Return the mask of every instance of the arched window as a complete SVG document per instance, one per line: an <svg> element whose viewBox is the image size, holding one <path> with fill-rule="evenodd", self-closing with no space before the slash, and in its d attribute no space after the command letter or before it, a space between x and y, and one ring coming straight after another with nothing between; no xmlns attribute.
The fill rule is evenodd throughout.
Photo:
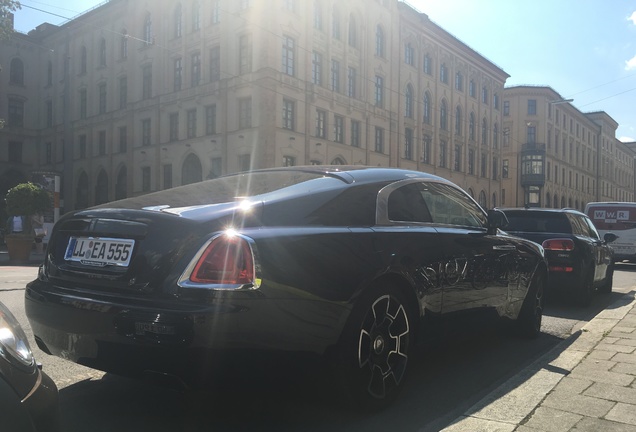
<svg viewBox="0 0 636 432"><path fill-rule="evenodd" d="M409 83L406 88L405 97L405 117L409 118L413 118L413 89L412 87Z"/></svg>
<svg viewBox="0 0 636 432"><path fill-rule="evenodd" d="M568 201L568 208L573 208L572 202L572 198L569 198Z"/></svg>
<svg viewBox="0 0 636 432"><path fill-rule="evenodd" d="M479 203L482 208L485 209L487 208L487 197L485 191L482 190L479 195Z"/></svg>
<svg viewBox="0 0 636 432"><path fill-rule="evenodd" d="M332 160L331 165L346 165L346 162L342 157L338 156Z"/></svg>
<svg viewBox="0 0 636 432"><path fill-rule="evenodd" d="M470 113L469 122L469 139L473 141L475 141L475 116L473 112Z"/></svg>
<svg viewBox="0 0 636 432"><path fill-rule="evenodd" d="M385 42L384 33L382 28L379 24L376 29L376 56L383 58L384 58L385 54Z"/></svg>
<svg viewBox="0 0 636 432"><path fill-rule="evenodd" d="M120 40L120 57L121 59L125 59L127 58L128 50L128 39L127 30L123 28L122 33L123 35Z"/></svg>
<svg viewBox="0 0 636 432"><path fill-rule="evenodd" d="M152 41L152 22L150 13L146 13L144 20L143 31L143 40L147 45L151 43Z"/></svg>
<svg viewBox="0 0 636 432"><path fill-rule="evenodd" d="M182 185L194 183L202 181L202 166L199 158L195 154L191 153L185 158L182 168Z"/></svg>
<svg viewBox="0 0 636 432"><path fill-rule="evenodd" d="M348 44L353 47L357 47L357 31L356 22L354 17L352 13L350 16L349 22L348 37Z"/></svg>
<svg viewBox="0 0 636 432"><path fill-rule="evenodd" d="M340 14L337 8L334 6L333 10L332 23L332 37L337 40L341 40L341 31Z"/></svg>
<svg viewBox="0 0 636 432"><path fill-rule="evenodd" d="M127 197L127 170L126 166L122 166L119 171L117 177L117 181L115 187L115 199L117 200L122 199Z"/></svg>
<svg viewBox="0 0 636 432"><path fill-rule="evenodd" d="M482 145L487 145L488 131L487 119L486 121L485 117L482 122Z"/></svg>
<svg viewBox="0 0 636 432"><path fill-rule="evenodd" d="M95 189L95 205L103 204L109 201L108 192L108 176L105 171L101 169L98 175L96 184Z"/></svg>
<svg viewBox="0 0 636 432"><path fill-rule="evenodd" d="M499 144L498 140L499 132L499 128L497 123L495 123L493 127L493 148L498 149Z"/></svg>
<svg viewBox="0 0 636 432"><path fill-rule="evenodd" d="M474 199L474 190L473 192L472 188L470 188L467 190L467 194L468 193L470 197Z"/></svg>
<svg viewBox="0 0 636 432"><path fill-rule="evenodd" d="M460 106L456 106L455 119L455 134L459 136L463 135L462 134L462 111Z"/></svg>
<svg viewBox="0 0 636 432"><path fill-rule="evenodd" d="M423 120L425 124L431 124L431 111L430 100L430 96L428 92L427 91L424 95L423 106Z"/></svg>
<svg viewBox="0 0 636 432"><path fill-rule="evenodd" d="M553 198L553 208L556 208L560 207L558 205L559 203L558 196L555 194Z"/></svg>
<svg viewBox="0 0 636 432"><path fill-rule="evenodd" d="M546 207L548 207L548 208L552 205L551 196L549 192L547 192L546 195Z"/></svg>
<svg viewBox="0 0 636 432"><path fill-rule="evenodd" d="M566 199L567 198L563 197L561 199L561 208L565 208L566 206Z"/></svg>
<svg viewBox="0 0 636 432"><path fill-rule="evenodd" d="M78 178L76 190L75 209L80 209L87 208L89 204L88 199L89 181L86 172L82 171Z"/></svg>
<svg viewBox="0 0 636 432"><path fill-rule="evenodd" d="M196 31L200 30L201 25L200 12L200 6L199 2L195 2L192 9L192 31Z"/></svg>
<svg viewBox="0 0 636 432"><path fill-rule="evenodd" d="M448 130L448 114L447 105L445 100L444 98L441 102L440 111L440 128L443 130Z"/></svg>
<svg viewBox="0 0 636 432"><path fill-rule="evenodd" d="M492 196L492 208L498 207L497 206L497 197L496 193L493 193Z"/></svg>
<svg viewBox="0 0 636 432"><path fill-rule="evenodd" d="M182 9L181 4L177 5L174 12L173 21L173 28L174 32L173 35L176 39L177 38L182 36Z"/></svg>
<svg viewBox="0 0 636 432"><path fill-rule="evenodd" d="M24 65L21 59L17 58L13 58L11 62L10 67L10 82L13 84L24 85Z"/></svg>

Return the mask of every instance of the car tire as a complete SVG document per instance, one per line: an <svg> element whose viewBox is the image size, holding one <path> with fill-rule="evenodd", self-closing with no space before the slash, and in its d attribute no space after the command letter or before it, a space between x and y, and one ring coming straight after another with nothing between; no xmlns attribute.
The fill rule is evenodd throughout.
<svg viewBox="0 0 636 432"><path fill-rule="evenodd" d="M374 411L387 407L394 401L404 384L410 352L415 341L413 315L410 311L406 298L399 290L389 285L376 285L357 301L346 324L339 342L336 370L337 384L340 388L343 402L352 407L364 411Z"/></svg>
<svg viewBox="0 0 636 432"><path fill-rule="evenodd" d="M613 282L614 268L614 264L610 264L608 267L605 280L604 280L603 284L599 289L600 293L608 294L612 292Z"/></svg>
<svg viewBox="0 0 636 432"><path fill-rule="evenodd" d="M545 304L546 282L546 273L540 270L536 272L530 285L527 294L516 322L517 332L520 336L527 338L536 338L540 334L543 314Z"/></svg>

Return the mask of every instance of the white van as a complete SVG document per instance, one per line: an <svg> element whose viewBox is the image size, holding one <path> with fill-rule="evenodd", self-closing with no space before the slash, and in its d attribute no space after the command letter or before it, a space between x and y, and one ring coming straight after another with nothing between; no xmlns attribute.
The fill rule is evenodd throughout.
<svg viewBox="0 0 636 432"><path fill-rule="evenodd" d="M615 254L615 261L629 260L636 263L636 202L591 202L586 205L585 212L593 222L599 232L601 239L608 232L612 232L618 236L618 239L610 244Z"/></svg>

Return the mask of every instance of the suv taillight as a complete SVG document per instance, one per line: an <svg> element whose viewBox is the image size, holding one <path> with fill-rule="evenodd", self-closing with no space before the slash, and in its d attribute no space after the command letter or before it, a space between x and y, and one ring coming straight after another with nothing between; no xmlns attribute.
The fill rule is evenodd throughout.
<svg viewBox="0 0 636 432"><path fill-rule="evenodd" d="M543 241L542 245L545 250L558 251L570 251L574 250L575 245L571 239L563 238L556 238L554 239L550 239Z"/></svg>
<svg viewBox="0 0 636 432"><path fill-rule="evenodd" d="M255 280L254 258L251 246L246 239L240 236L223 234L212 240L201 255L190 275L189 281L194 284L235 286L240 285L253 284Z"/></svg>

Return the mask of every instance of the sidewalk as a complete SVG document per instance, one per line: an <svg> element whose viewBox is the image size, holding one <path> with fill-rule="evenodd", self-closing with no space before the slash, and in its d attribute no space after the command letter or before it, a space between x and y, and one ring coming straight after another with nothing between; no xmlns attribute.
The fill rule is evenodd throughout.
<svg viewBox="0 0 636 432"><path fill-rule="evenodd" d="M543 431L548 432L575 431L598 432L636 432L636 316L634 290L600 313L582 328L468 410L443 431L448 432L530 432Z"/></svg>

